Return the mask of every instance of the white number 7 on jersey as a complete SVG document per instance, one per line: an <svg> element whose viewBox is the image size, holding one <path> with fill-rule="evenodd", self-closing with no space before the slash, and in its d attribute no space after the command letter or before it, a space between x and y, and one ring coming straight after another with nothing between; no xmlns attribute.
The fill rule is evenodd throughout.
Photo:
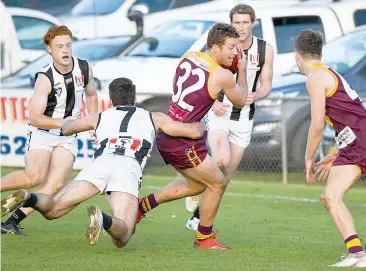
<svg viewBox="0 0 366 271"><path fill-rule="evenodd" d="M176 80L177 89L177 93L172 95L172 101L178 105L180 107L190 112L192 112L194 108L194 106L187 104L184 100L185 96L196 91L201 90L204 85L206 80L205 79L205 75L204 71L200 68L197 68L192 70L191 64L188 62L182 62L179 66L179 68L186 70L185 71L183 75L178 77L177 82ZM198 81L194 84L187 87L183 90L182 91L183 85L183 84L191 75L196 76L198 76Z"/></svg>

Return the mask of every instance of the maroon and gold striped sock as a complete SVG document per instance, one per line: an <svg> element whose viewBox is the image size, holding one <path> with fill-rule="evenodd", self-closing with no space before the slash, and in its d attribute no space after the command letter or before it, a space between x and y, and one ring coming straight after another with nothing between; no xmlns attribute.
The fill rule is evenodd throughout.
<svg viewBox="0 0 366 271"><path fill-rule="evenodd" d="M354 235L352 235L345 239L345 241L344 241L348 250L349 250L349 253L355 253L362 252L363 250L363 246L362 248L361 242L358 235L356 234Z"/></svg>
<svg viewBox="0 0 366 271"><path fill-rule="evenodd" d="M198 226L197 233L197 237L196 235L197 240L202 241L208 239L210 236L211 238L213 226L212 225L208 227L202 226L200 223Z"/></svg>
<svg viewBox="0 0 366 271"><path fill-rule="evenodd" d="M156 202L154 194L151 194L146 197L142 198L142 199L139 204L139 208L141 212L145 213L157 207L159 204Z"/></svg>

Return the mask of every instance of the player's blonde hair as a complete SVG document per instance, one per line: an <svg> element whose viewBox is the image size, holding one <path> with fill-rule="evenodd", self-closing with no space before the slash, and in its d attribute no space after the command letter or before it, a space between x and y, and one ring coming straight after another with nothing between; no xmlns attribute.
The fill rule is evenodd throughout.
<svg viewBox="0 0 366 271"><path fill-rule="evenodd" d="M42 39L47 46L51 46L50 45L52 41L55 37L65 35L69 35L71 39L72 37L72 32L64 25L60 25L62 26L53 26L49 28L47 32Z"/></svg>

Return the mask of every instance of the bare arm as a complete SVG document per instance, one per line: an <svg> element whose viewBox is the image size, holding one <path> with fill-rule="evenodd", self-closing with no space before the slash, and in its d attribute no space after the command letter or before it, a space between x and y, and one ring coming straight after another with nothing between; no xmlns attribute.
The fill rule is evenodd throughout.
<svg viewBox="0 0 366 271"><path fill-rule="evenodd" d="M95 129L97 125L100 115L100 113L91 113L89 114L83 118L75 120L66 120L64 124L62 126L62 133L65 135L69 135Z"/></svg>
<svg viewBox="0 0 366 271"><path fill-rule="evenodd" d="M89 64L89 77L87 86L85 88L86 98L86 102L88 113L89 114L98 112L98 99L97 92L95 86L94 80L93 73L90 63Z"/></svg>
<svg viewBox="0 0 366 271"><path fill-rule="evenodd" d="M49 117L44 115L47 106L48 96L51 92L52 87L49 78L45 75L40 73L35 84L34 93L31 100L29 111L29 123L33 126L43 129L53 129L60 128L64 121L62 117L58 119Z"/></svg>
<svg viewBox="0 0 366 271"><path fill-rule="evenodd" d="M255 93L255 101L263 99L269 95L271 91L272 87L273 70L273 66L274 52L272 46L268 43L266 43L266 47L265 62L262 68L262 70L260 76L260 87Z"/></svg>
<svg viewBox="0 0 366 271"><path fill-rule="evenodd" d="M326 83L324 79L324 75L325 71L318 70L311 73L308 77L306 84L307 89L309 93L311 102L311 124L309 130L306 150L305 159L313 159L321 141L324 127L325 117L326 93L327 88Z"/></svg>
<svg viewBox="0 0 366 271"><path fill-rule="evenodd" d="M235 78L232 74L232 72L226 69L221 69L214 75L217 76L217 83L220 89L222 89L227 97L233 104L236 107L242 108L245 104L247 97L248 91L246 77L246 73L245 69L239 69L239 73L238 84L235 82Z"/></svg>
<svg viewBox="0 0 366 271"><path fill-rule="evenodd" d="M185 137L195 139L202 137L205 130L204 124L199 122L191 123L187 123L177 122L173 120L168 116L162 113L157 112L153 112L152 115L153 123L154 121L156 131L161 130L165 133L171 136L176 137Z"/></svg>

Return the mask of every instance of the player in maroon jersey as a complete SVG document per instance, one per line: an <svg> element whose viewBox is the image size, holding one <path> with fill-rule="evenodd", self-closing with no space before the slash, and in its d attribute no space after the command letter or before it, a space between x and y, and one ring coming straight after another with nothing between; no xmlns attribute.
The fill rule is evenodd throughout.
<svg viewBox="0 0 366 271"><path fill-rule="evenodd" d="M349 252L348 256L332 266L337 267L366 267L366 255L356 231L352 216L343 202L343 197L359 179L361 175L366 173L366 109L357 94L345 80L342 76L321 62L323 39L322 33L311 30L305 30L300 32L295 41L296 61L300 71L307 76L306 86L311 100L311 120L305 157L307 183L313 184L318 174L320 180L328 179L321 198L322 202L332 217L335 224L344 239ZM319 168L315 170L314 156L321 141L325 120L336 130L336 146L333 152L317 164Z"/></svg>
<svg viewBox="0 0 366 271"><path fill-rule="evenodd" d="M220 66L231 66L233 59L239 52L237 48L239 34L235 28L229 24L217 23L211 29L208 35L206 52L189 52L181 60L176 70L174 81L174 91L168 114L172 119L187 123L199 121L205 116L222 90L234 105L240 108L244 106L247 97L246 64L245 56L240 55L238 63L239 72L237 84L231 71ZM201 204L201 219L193 247L211 249L227 249L228 247L216 241L216 235L212 232L213 222L219 206L220 201L227 185L227 181L214 160L208 156L206 141L207 134L197 140L169 136L163 132L159 132L156 141L157 146L164 160L171 165L184 176L185 180L173 182L159 191L146 197L140 199L137 223L143 217L145 213L163 203L189 196L198 195L204 191Z"/></svg>

